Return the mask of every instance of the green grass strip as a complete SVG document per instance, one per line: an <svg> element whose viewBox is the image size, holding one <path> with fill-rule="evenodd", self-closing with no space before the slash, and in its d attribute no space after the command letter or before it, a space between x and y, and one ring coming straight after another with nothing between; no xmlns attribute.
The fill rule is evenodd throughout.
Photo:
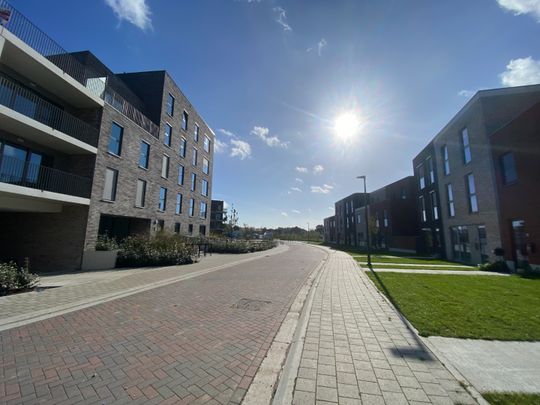
<svg viewBox="0 0 540 405"><path fill-rule="evenodd" d="M540 405L540 394L519 393L509 392L502 393L483 393L482 396L492 405Z"/></svg>
<svg viewBox="0 0 540 405"><path fill-rule="evenodd" d="M368 275L379 289L388 297L417 329L422 336L441 336L446 337L499 340L536 341L540 339L540 278L532 279L516 276L502 277L440 275L403 273L379 273L367 272Z"/></svg>

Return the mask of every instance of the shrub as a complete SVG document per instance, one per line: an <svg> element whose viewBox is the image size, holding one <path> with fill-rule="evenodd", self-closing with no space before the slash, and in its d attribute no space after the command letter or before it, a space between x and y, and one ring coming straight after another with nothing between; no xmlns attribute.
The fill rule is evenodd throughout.
<svg viewBox="0 0 540 405"><path fill-rule="evenodd" d="M30 273L23 268L18 266L15 262L9 262L7 263L0 263L0 293L4 294L8 292L23 289L30 288L34 286L38 283L39 279L37 275Z"/></svg>
<svg viewBox="0 0 540 405"><path fill-rule="evenodd" d="M116 250L120 247L119 246L115 238L112 238L105 234L106 235L99 235L97 241L96 240L95 250L98 251L107 251Z"/></svg>
<svg viewBox="0 0 540 405"><path fill-rule="evenodd" d="M193 263L196 255L196 248L190 244L187 244L185 239L176 235L170 235L161 233L153 237L140 236L128 237L121 244L117 260L117 267L127 267L162 266L188 264Z"/></svg>
<svg viewBox="0 0 540 405"><path fill-rule="evenodd" d="M272 248L276 246L276 243L273 241L257 241L239 240L217 239L208 240L210 252L217 253L231 253L236 254L253 252L267 250Z"/></svg>
<svg viewBox="0 0 540 405"><path fill-rule="evenodd" d="M509 272L509 269L505 261L495 261L497 262L490 263L486 263L479 265L478 264L478 269L482 271L494 272L507 273Z"/></svg>

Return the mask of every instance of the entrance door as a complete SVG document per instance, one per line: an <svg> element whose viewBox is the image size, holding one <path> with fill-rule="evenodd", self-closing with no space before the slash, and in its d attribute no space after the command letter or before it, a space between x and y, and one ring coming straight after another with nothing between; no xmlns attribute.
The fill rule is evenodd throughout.
<svg viewBox="0 0 540 405"><path fill-rule="evenodd" d="M527 240L527 236L525 232L525 227L524 220L512 220L512 241L514 250L513 254L513 258L516 263L517 267L518 267L522 264L528 263L528 253L526 247Z"/></svg>

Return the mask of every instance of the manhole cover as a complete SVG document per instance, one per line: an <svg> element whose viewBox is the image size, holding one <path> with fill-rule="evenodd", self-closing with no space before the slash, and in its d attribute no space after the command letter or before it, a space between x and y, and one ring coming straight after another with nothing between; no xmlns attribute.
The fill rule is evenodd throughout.
<svg viewBox="0 0 540 405"><path fill-rule="evenodd" d="M232 305L232 308L243 309L241 310L259 311L265 306L271 303L271 301L268 301L252 299L242 298L236 303Z"/></svg>

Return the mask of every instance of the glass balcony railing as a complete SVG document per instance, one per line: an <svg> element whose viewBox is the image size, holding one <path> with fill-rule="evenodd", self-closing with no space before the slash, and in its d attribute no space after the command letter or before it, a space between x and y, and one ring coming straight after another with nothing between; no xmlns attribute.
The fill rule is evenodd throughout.
<svg viewBox="0 0 540 405"><path fill-rule="evenodd" d="M81 120L73 116L49 102L41 98L34 93L3 76L0 76L0 104L5 106L26 116L93 146L97 146L99 130L93 127Z"/></svg>
<svg viewBox="0 0 540 405"><path fill-rule="evenodd" d="M91 179L65 172L13 157L4 155L0 155L0 182L46 191L86 198L90 198L91 190Z"/></svg>

